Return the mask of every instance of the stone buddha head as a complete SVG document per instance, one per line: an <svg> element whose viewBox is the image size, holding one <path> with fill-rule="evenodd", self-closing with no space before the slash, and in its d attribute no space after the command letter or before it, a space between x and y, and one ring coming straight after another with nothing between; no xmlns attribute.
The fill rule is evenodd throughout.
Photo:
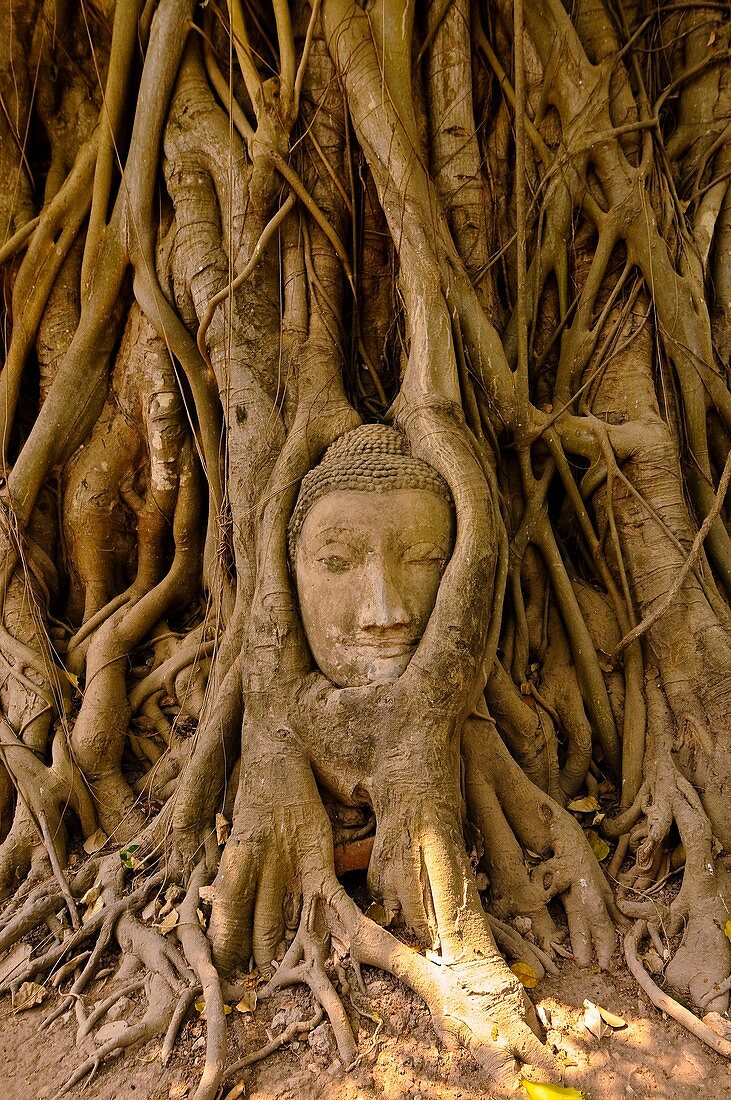
<svg viewBox="0 0 731 1100"><path fill-rule="evenodd" d="M289 551L304 629L312 655L323 674L341 688L395 680L404 672L425 630L454 541L454 508L447 485L432 467L412 456L405 436L396 429L382 425L364 425L349 432L329 447L320 463L303 480L289 527Z"/></svg>

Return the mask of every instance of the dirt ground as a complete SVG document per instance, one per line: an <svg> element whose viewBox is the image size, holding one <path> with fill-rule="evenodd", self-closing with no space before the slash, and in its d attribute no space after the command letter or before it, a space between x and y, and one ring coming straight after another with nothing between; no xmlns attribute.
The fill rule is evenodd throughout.
<svg viewBox="0 0 731 1100"><path fill-rule="evenodd" d="M634 1097L658 1100L731 1100L731 1066L646 1002L618 960L613 973L594 973L562 960L558 976L545 978L531 994L548 1025L546 1038L559 1049L587 1100L623 1100ZM414 996L388 976L366 969L364 974L371 997L355 997L360 1012L359 1047L363 1060L357 1069L346 1075L337 1059L330 1025L323 1024L304 1041L292 1043L229 1081L224 1092L233 1089L233 1097L250 1096L262 1100L459 1100L478 1100L491 1095L467 1052L438 1049L426 1009ZM76 1048L74 1020L61 1020L39 1034L39 1026L54 1004L55 992L39 1006L14 1016L8 998L0 1002L0 1100L51 1100L79 1063L95 1046L91 1036ZM68 1095L93 1100L183 1100L192 1093L204 1061L204 1024L196 1017L186 1023L170 1065L160 1066L160 1041L135 1049L100 1069L92 1081L75 1087ZM251 1015L229 1015L230 1062L261 1046L291 1021L310 1017L312 1010L308 992L282 991ZM626 1026L597 1040L583 1025L585 997L625 1019ZM89 1003L107 996L114 986L96 984L90 992ZM139 1007L132 1001L122 1003L123 1014L132 1018ZM233 1088L242 1082L244 1091Z"/></svg>

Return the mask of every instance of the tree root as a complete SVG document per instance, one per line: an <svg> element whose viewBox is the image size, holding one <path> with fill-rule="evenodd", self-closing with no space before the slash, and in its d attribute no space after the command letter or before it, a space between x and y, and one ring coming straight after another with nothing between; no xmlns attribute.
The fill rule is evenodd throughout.
<svg viewBox="0 0 731 1100"><path fill-rule="evenodd" d="M632 873L630 886L641 891L656 880L664 863L663 848L673 826L677 826L684 852L683 878L680 890L666 910L646 896L638 900L623 898L621 890L618 902L626 914L646 921L649 935L656 929L670 938L683 931L683 938L666 969L665 976L671 987L684 996L688 995L697 1006L724 1012L728 1005L728 989L724 986L731 967L731 948L723 930L729 892L728 870L723 861L718 859L710 822L699 794L679 769L671 749L673 722L666 700L655 678L650 677L647 684L648 711L652 724L648 736L648 759L645 765L646 780L632 806L609 826L611 833L631 829L630 846L636 853L636 866Z"/></svg>
<svg viewBox="0 0 731 1100"><path fill-rule="evenodd" d="M541 1043L529 1023L537 1024L532 1008L521 986L496 952L492 957L474 957L449 963L423 955L406 946L362 914L342 889L330 894L326 920L331 922L336 938L347 945L354 963L373 965L396 976L425 1001L430 1010L437 1033L448 1043L456 1041L468 1048L490 1080L495 1095L509 1094L515 1088L518 1063L523 1063L528 1074L537 1073L545 1080L560 1080L562 1072L553 1056Z"/></svg>
<svg viewBox="0 0 731 1100"><path fill-rule="evenodd" d="M161 1055L161 1062L163 1066L167 1065L171 1057L178 1034L187 1014L192 1006L196 998L202 992L201 985L194 985L181 994L177 1003L164 1038Z"/></svg>
<svg viewBox="0 0 731 1100"><path fill-rule="evenodd" d="M77 1030L76 1046L90 1033L92 1029L120 999L145 988L147 977L139 977L122 985L105 999L98 1003Z"/></svg>
<svg viewBox="0 0 731 1100"><path fill-rule="evenodd" d="M180 918L177 927L177 934L184 952L201 986L206 1008L207 1031L206 1040L206 1058L202 1076L193 1100L214 1100L225 1068L227 1045L226 1025L223 992L220 979L211 959L211 947L201 927L197 913L200 886L205 882L205 864L201 861L192 874L185 898L180 907Z"/></svg>
<svg viewBox="0 0 731 1100"><path fill-rule="evenodd" d="M304 1021L295 1021L288 1025L277 1035L266 1044L240 1059L227 1068L222 1079L222 1083L226 1082L242 1070L265 1059L283 1046L308 1034L323 1021L325 1014L321 1006L317 1005L313 1016Z"/></svg>
<svg viewBox="0 0 731 1100"><path fill-rule="evenodd" d="M103 1044L78 1067L55 1096L55 1100L65 1095L88 1074L94 1074L104 1060L117 1054L135 1044L145 1042L166 1030L174 1011L174 1005L170 998L170 988L159 975L153 975L149 981L149 1006L142 1019L136 1023L130 1025L117 1036L113 1037Z"/></svg>

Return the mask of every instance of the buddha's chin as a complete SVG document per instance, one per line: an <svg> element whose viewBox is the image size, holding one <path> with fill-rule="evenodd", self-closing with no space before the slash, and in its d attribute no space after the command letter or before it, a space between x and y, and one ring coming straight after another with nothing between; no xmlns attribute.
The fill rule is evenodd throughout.
<svg viewBox="0 0 731 1100"><path fill-rule="evenodd" d="M395 656L382 657L371 660L368 665L366 683L382 683L397 680L407 668L414 650L410 649L408 653Z"/></svg>
<svg viewBox="0 0 731 1100"><path fill-rule="evenodd" d="M386 683L395 681L404 673L416 649L416 645L400 646L397 650L391 648L382 654L372 647L358 651L352 655L352 674L349 681L353 686L365 686L369 684Z"/></svg>

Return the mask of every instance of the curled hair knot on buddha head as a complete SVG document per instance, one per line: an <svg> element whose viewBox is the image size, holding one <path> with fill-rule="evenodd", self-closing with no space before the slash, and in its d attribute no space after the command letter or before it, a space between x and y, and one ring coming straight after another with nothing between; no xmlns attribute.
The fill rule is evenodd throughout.
<svg viewBox="0 0 731 1100"><path fill-rule="evenodd" d="M332 492L347 490L378 493L399 489L420 489L432 492L452 506L453 502L447 483L430 465L412 455L407 438L400 430L383 424L365 424L349 431L328 447L320 463L303 478L295 508L288 527L288 547L290 560L293 561L298 537L308 513L319 499Z"/></svg>

